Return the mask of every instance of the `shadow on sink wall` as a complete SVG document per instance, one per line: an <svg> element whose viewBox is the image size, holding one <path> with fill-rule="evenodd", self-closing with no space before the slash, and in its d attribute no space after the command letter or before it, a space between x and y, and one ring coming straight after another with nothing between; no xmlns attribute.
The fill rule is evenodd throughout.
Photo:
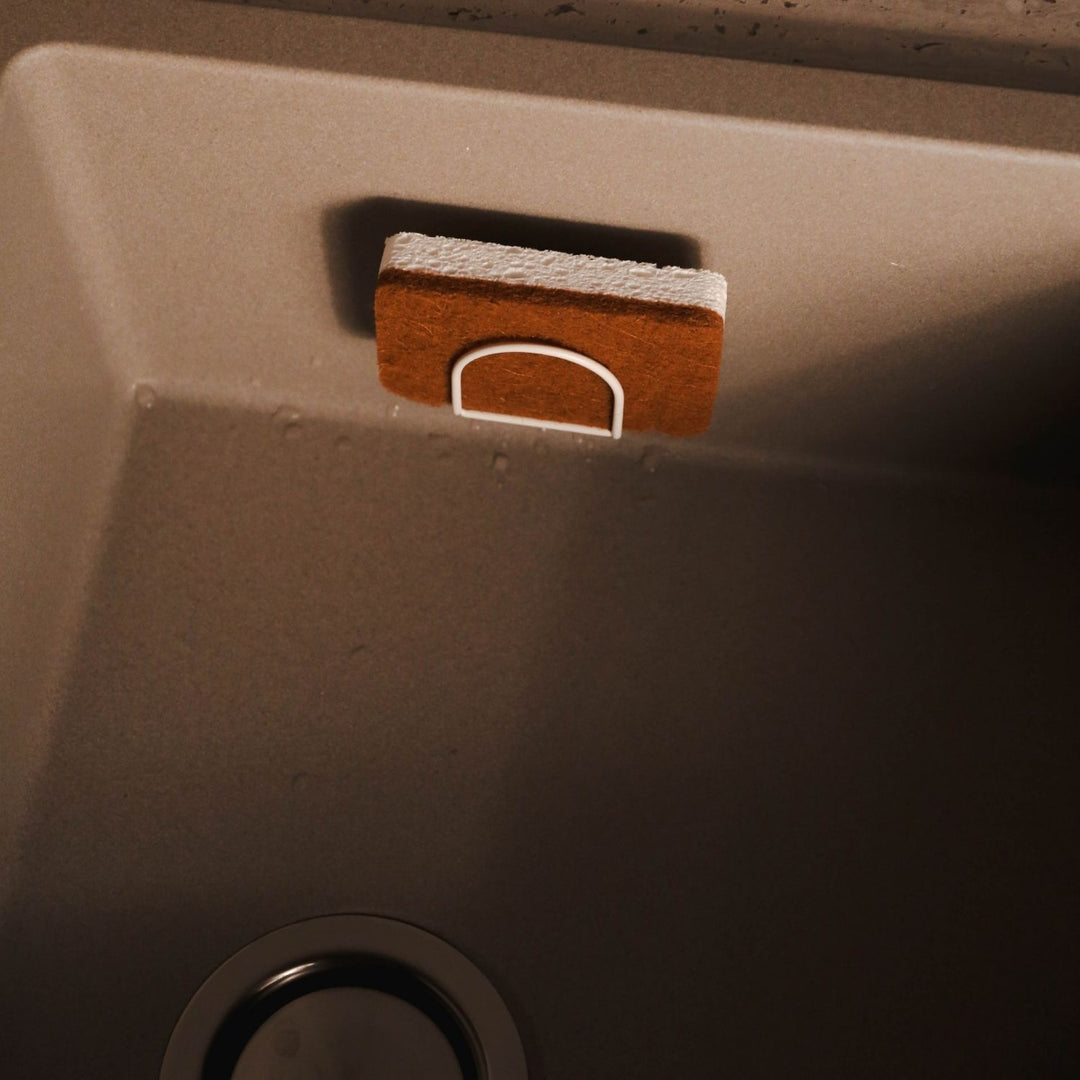
<svg viewBox="0 0 1080 1080"><path fill-rule="evenodd" d="M523 1034L533 1079L733 1076L1067 1075L1076 962L1069 912L1076 745L1073 626L1080 585L1072 571L1080 526L1075 502L968 500L741 470L703 470L660 455L640 462L546 435L428 435L310 418L286 437L280 421L255 411L162 399L139 415L88 617L28 828L13 901L0 932L7 971L0 1012L15 1017L3 1054L19 1078L153 1076L179 1011L209 971L261 932L313 915L359 911L411 920L460 947L498 986Z"/></svg>
<svg viewBox="0 0 1080 1080"><path fill-rule="evenodd" d="M378 196L333 206L324 212L322 220L323 241L335 312L342 328L351 333L371 337L375 336L374 293L385 242L389 236L406 231L510 245L697 269L701 266L700 244L694 239L678 234L590 223Z"/></svg>
<svg viewBox="0 0 1080 1080"><path fill-rule="evenodd" d="M780 448L784 452L851 461L880 462L930 470L971 471L1013 475L1038 482L1080 483L1080 371L1075 362L1080 331L1080 278L994 304L958 318L915 320L911 332L864 351L830 357L828 363L805 366L796 373L773 377L759 387L724 392L723 372L712 428L734 438ZM827 333L829 319L843 318L825 311L822 316Z"/></svg>
<svg viewBox="0 0 1080 1080"><path fill-rule="evenodd" d="M502 838L465 909L490 930L472 954L512 984L527 1016L533 1077L603 1077L1011 1075L1025 1070L1064 1076L1069 1058L1064 918L1065 893L1054 885L1069 859L1063 813L1073 770L1062 755L1076 710L1067 641L1073 585L1061 580L1078 523L1052 508L791 480L782 476L712 475L664 460L632 481L597 462L588 467L608 481L576 492L575 529L565 537L563 575L551 586L547 630L516 644L533 659L533 683L522 699L518 754L503 767Z"/></svg>

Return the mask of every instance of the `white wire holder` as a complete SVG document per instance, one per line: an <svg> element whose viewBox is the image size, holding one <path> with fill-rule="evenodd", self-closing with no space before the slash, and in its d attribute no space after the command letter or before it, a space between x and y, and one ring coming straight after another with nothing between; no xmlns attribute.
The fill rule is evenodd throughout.
<svg viewBox="0 0 1080 1080"><path fill-rule="evenodd" d="M587 355L563 347L525 340L506 340L474 348L463 354L454 364L451 374L451 390L454 415L471 419L505 423L619 439L622 433L625 396L621 383L609 369ZM545 355L564 360L589 370L601 378L613 392L611 428L596 427L505 413L495 413L465 408L462 401L462 373L469 364L485 356L513 352Z"/></svg>

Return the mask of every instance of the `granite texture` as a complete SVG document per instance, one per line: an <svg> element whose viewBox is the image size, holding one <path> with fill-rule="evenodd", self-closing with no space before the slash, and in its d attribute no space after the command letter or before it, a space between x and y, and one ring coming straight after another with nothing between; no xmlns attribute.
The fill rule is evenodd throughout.
<svg viewBox="0 0 1080 1080"><path fill-rule="evenodd" d="M592 101L802 124L815 124L1075 153L1077 85L1067 81L1071 93L1037 93L1005 101L994 86L952 82L946 94L943 83L929 79L868 77L853 70L838 74L816 66L758 62L652 48L623 48L585 42L568 54L556 39L519 33L455 33L454 25L498 29L492 20L453 20L449 26L420 25L382 18L357 18L203 0L84 0L76 6L65 0L0 0L0 66L30 46L60 41L263 64L279 68L368 75L521 93L559 96ZM1053 91L1047 65L1017 66L1006 72L981 68L983 83ZM910 54L920 64L934 48ZM635 46L650 35L635 35ZM1080 69L1072 58L1069 73Z"/></svg>
<svg viewBox="0 0 1080 1080"><path fill-rule="evenodd" d="M388 20L756 60L1073 93L1080 92L1080 0L890 0L881 3L864 0L649 0L472 0L258 0L260 5Z"/></svg>
<svg viewBox="0 0 1080 1080"><path fill-rule="evenodd" d="M1 1076L21 1080L153 1078L180 1010L220 961L270 929L327 912L377 912L421 925L462 949L500 989L522 1033L532 1078L1065 1076L1077 1073L1076 786L1080 514L1074 491L1052 486L1076 443L1080 98L1051 94L183 0L0 0L0 59L43 40L95 42L145 51L38 48L7 68L0 104L0 321L6 369L0 418L0 654ZM428 224L455 234L527 244L542 232L619 241L638 260L666 250L729 276L733 299L716 428L740 452L715 465L689 443L567 439L477 424L380 394L363 304L385 235ZM900 451L907 462L1017 469L1041 484L918 482L909 469L861 470ZM814 446L832 453L836 466L795 455Z"/></svg>

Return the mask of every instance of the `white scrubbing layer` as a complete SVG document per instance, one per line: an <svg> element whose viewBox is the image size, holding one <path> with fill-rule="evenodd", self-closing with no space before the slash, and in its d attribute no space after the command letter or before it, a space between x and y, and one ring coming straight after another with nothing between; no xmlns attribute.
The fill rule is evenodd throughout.
<svg viewBox="0 0 1080 1080"><path fill-rule="evenodd" d="M675 267L665 267L610 258L538 250L483 242L403 232L388 238L379 271L389 268L505 283L552 288L662 302L711 309L723 317L726 306L727 283L723 276L713 271Z"/></svg>

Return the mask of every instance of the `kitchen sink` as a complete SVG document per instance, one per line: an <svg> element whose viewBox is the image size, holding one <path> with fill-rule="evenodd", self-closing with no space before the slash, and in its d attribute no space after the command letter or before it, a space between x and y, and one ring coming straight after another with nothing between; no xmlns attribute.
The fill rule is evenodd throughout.
<svg viewBox="0 0 1080 1080"><path fill-rule="evenodd" d="M0 682L0 952L5 962L0 1072L11 1079L157 1077L172 1029L205 978L240 948L282 926L330 914L381 916L418 926L460 950L490 979L516 1023L532 1078L1069 1075L1076 1067L1080 596L1080 154L696 112L476 88L68 45L25 51L6 70L0 102ZM377 382L372 297L384 237L407 230L714 269L730 284L724 360L711 432L690 441L634 434L615 441L479 423L390 396Z"/></svg>

